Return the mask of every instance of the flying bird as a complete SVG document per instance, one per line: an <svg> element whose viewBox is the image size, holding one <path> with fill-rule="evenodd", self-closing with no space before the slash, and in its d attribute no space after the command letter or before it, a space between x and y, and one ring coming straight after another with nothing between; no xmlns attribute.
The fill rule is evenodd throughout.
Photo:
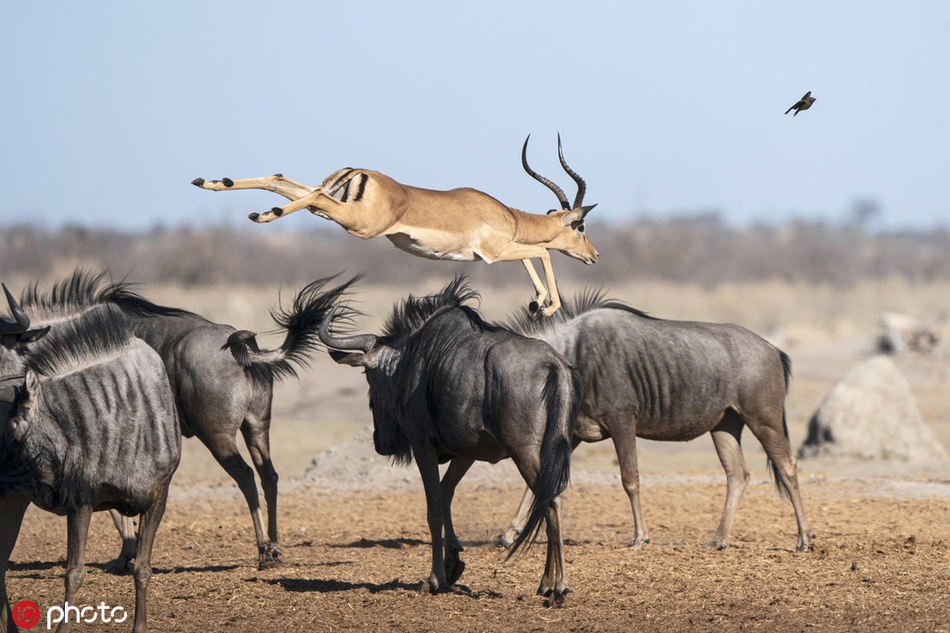
<svg viewBox="0 0 950 633"><path fill-rule="evenodd" d="M816 99L811 96L811 91L807 91L805 95L785 112L786 115L794 109L796 113L792 116L796 116L799 112L810 108Z"/></svg>

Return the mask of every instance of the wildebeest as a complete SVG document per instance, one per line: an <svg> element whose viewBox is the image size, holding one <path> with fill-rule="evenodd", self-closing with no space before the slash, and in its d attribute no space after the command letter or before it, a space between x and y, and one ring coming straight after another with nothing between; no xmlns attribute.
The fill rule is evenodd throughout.
<svg viewBox="0 0 950 633"><path fill-rule="evenodd" d="M522 312L507 323L512 329L547 341L573 365L585 388L574 430L573 444L613 439L620 466L623 486L630 499L634 520L634 537L630 545L636 548L649 541L640 506L636 437L664 441L689 441L709 431L728 480L726 501L719 527L708 546L725 549L741 497L750 478L740 445L741 432L746 425L764 447L773 471L777 488L791 499L798 525L797 550L807 551L811 537L799 489L796 463L789 444L784 405L792 365L788 356L757 335L737 325L655 319L620 302L605 300L602 291L588 291L567 304L553 318L539 321ZM530 489L501 541L507 543L514 541L530 496Z"/></svg>
<svg viewBox="0 0 950 633"><path fill-rule="evenodd" d="M571 424L576 411L576 396L571 368L549 345L486 323L467 302L478 297L462 278L457 278L437 294L421 298L410 296L389 317L383 335L334 336L329 333L332 311L318 332L336 362L365 368L374 423L375 451L407 464L414 456L425 488L432 545L432 568L422 588L433 592L446 589L458 579L464 567L458 555L462 550L452 525L451 506L455 488L474 461L496 462L510 456L536 497L529 512L525 529L511 547L511 554L535 535L546 518L547 562L538 592L557 606L563 605L567 589L559 515L559 496L569 481ZM438 464L450 462L440 484Z"/></svg>
<svg viewBox="0 0 950 633"><path fill-rule="evenodd" d="M270 456L269 435L274 380L296 373L295 366L306 366L310 353L319 347L316 328L334 303L338 302L358 277L328 289L332 277L315 281L298 291L290 309L273 308L270 315L287 334L279 349L259 351L251 332L212 322L192 312L156 305L133 291L129 282L105 283L104 275L78 270L69 277L55 284L51 291L42 294L35 283L22 294L21 306L36 323L57 323L106 305L119 307L133 333L154 348L162 358L174 392L182 433L187 437L197 436L238 485L252 514L258 550L259 568L279 563L277 516L278 476ZM265 532L254 472L240 454L235 440L239 429L260 477L267 507L268 520ZM114 566L121 570L134 555L134 536L130 521L116 521L123 534L123 550Z"/></svg>
<svg viewBox="0 0 950 633"><path fill-rule="evenodd" d="M23 374L0 377L0 595L0 632L16 630L6 591L5 575L25 511L31 502L43 509L67 517L68 550L65 578L65 602L74 604L84 578L84 554L91 514L95 510L115 509L128 516L141 514L137 556L133 571L136 590L133 632L144 632L147 628L146 592L151 574L150 557L155 534L164 512L169 483L180 461L181 441L173 397L163 364L157 353L143 341L132 336L117 308L106 308L54 326L44 339L33 337L22 364ZM25 334L29 321L10 302L17 319L0 324L7 343L16 337L14 323ZM57 628L61 633L69 629L68 615Z"/></svg>

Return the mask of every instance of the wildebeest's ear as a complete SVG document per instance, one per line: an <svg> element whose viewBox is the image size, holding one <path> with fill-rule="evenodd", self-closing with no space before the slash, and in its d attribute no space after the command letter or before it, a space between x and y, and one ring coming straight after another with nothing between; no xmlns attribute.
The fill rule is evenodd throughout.
<svg viewBox="0 0 950 633"><path fill-rule="evenodd" d="M328 350L329 354L334 361L340 364L344 364L352 366L362 366L367 355L366 353L359 351L341 351L332 349Z"/></svg>
<svg viewBox="0 0 950 633"><path fill-rule="evenodd" d="M45 327L27 331L20 335L20 342L25 343L32 343L44 337L50 331L50 326L45 326Z"/></svg>

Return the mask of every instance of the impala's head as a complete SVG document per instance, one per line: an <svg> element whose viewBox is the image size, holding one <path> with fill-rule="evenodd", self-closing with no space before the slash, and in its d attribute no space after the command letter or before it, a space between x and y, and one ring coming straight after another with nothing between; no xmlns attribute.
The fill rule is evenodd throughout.
<svg viewBox="0 0 950 633"><path fill-rule="evenodd" d="M530 134L526 139L522 152L522 163L525 170L531 177L543 184L557 196L561 209L550 210L547 214L560 220L561 228L547 247L589 264L596 263L598 254L586 235L585 217L596 205L583 206L583 199L586 192L586 182L570 168L564 159L560 137L558 133L558 153L561 166L579 187L572 206L568 200L562 189L552 181L534 172L528 165L526 153Z"/></svg>

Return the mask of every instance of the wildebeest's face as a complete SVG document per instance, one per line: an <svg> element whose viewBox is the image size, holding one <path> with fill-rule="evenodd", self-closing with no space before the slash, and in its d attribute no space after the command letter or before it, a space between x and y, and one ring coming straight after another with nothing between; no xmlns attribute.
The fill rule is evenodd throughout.
<svg viewBox="0 0 950 633"><path fill-rule="evenodd" d="M399 381L398 371L403 350L379 341L374 347L366 352L359 351L349 352L330 350L331 357L339 363L363 368L369 387L370 408L373 414L374 426L374 443L376 451L381 455L394 456L398 459L408 458L409 452L408 440L400 424Z"/></svg>

